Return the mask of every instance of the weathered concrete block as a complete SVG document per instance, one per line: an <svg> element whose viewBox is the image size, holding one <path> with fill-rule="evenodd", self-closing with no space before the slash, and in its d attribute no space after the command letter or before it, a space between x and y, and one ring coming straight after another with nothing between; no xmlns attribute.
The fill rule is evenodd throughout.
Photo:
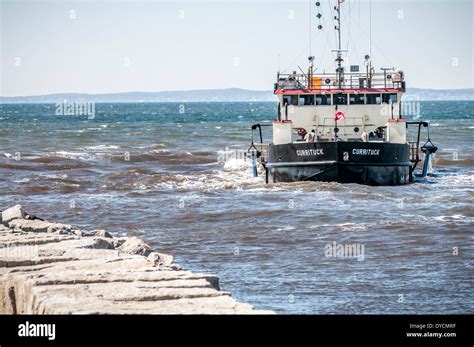
<svg viewBox="0 0 474 347"><path fill-rule="evenodd" d="M45 221L39 220L14 219L8 223L8 224L11 229L24 231L25 232L46 232L50 233L55 232L59 232L62 234L71 232L72 227L73 226L59 223L53 223Z"/></svg>
<svg viewBox="0 0 474 347"><path fill-rule="evenodd" d="M26 213L22 210L22 206L20 205L16 205L2 212L1 216L1 220L4 225L8 225L9 222L15 219L22 219L25 217Z"/></svg>
<svg viewBox="0 0 474 347"><path fill-rule="evenodd" d="M113 242L116 249L118 249L124 242L125 244L126 239L114 239Z"/></svg>
<svg viewBox="0 0 474 347"><path fill-rule="evenodd" d="M102 237L107 238L113 238L113 236L111 234L104 230L95 230L94 232L94 236Z"/></svg>
<svg viewBox="0 0 474 347"><path fill-rule="evenodd" d="M125 239L114 239L104 231L83 231L64 224L47 222L40 219L27 219L19 206L5 214L9 219L8 226L19 231L15 233L0 224L0 314L184 314L272 313L267 311L256 311L249 305L239 303L230 297L229 293L220 291L218 276L204 274L196 274L182 270L180 266L174 263L171 255L154 252L148 244L136 237Z"/></svg>
<svg viewBox="0 0 474 347"><path fill-rule="evenodd" d="M135 254L140 255L147 256L152 252L151 247L142 240L137 237L132 237L128 239L118 248L118 249L123 252L130 254Z"/></svg>
<svg viewBox="0 0 474 347"><path fill-rule="evenodd" d="M113 241L108 238L98 237L94 237L91 241L89 245L88 245L83 248L102 249L115 249Z"/></svg>
<svg viewBox="0 0 474 347"><path fill-rule="evenodd" d="M169 266L172 264L173 260L173 256L166 254L162 254L157 252L153 252L148 255L147 260L153 264L155 266Z"/></svg>
<svg viewBox="0 0 474 347"><path fill-rule="evenodd" d="M51 225L47 228L47 232L56 232L62 234L67 234L71 233L72 227L71 225L58 223L50 223Z"/></svg>

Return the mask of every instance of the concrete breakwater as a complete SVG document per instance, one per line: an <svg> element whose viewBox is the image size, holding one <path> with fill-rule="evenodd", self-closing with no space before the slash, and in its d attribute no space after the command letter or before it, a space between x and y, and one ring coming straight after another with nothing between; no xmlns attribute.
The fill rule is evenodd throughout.
<svg viewBox="0 0 474 347"><path fill-rule="evenodd" d="M269 311L254 310L251 305L237 302L229 293L220 290L218 276L203 274L197 274L183 270L179 264L174 263L172 256L154 251L149 245L137 237L123 238L115 238L104 230L85 231L75 228L71 225L46 221L24 211L19 204L2 212L0 230L0 314L240 314L273 313Z"/></svg>

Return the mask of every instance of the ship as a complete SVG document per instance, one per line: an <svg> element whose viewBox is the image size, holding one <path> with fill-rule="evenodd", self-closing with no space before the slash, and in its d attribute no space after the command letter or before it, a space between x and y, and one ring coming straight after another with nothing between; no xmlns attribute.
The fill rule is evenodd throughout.
<svg viewBox="0 0 474 347"><path fill-rule="evenodd" d="M430 169L432 156L438 150L428 137L424 145L420 146L421 131L430 125L426 121L408 121L402 114L402 97L406 89L405 75L403 71L394 67L383 67L377 72L368 53L364 57L364 65L346 65L344 61L346 50L342 50L341 33L341 5L345 1L337 0L337 5L333 6L338 48L331 50L335 58L335 72L318 72L314 56L308 56L308 69L285 74L278 72L273 92L278 99L276 118L269 124L252 124L252 142L247 153L253 164L253 172L256 177L258 164L262 165L266 183L306 181L316 181L378 185L404 185L415 181L417 177L425 177ZM263 141L262 128L269 126L272 130L272 139L268 144ZM408 128L414 135L412 142L407 140ZM315 2L317 8L321 2ZM417 168L422 161L422 168ZM322 17L318 10L318 18Z"/></svg>

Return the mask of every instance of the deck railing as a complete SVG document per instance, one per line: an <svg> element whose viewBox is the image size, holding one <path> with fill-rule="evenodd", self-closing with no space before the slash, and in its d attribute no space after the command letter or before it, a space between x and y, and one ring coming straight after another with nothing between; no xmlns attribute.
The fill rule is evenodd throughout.
<svg viewBox="0 0 474 347"><path fill-rule="evenodd" d="M419 156L419 142L417 141L411 141L413 142L409 142L410 150L410 159L412 162L416 162L420 161Z"/></svg>
<svg viewBox="0 0 474 347"><path fill-rule="evenodd" d="M338 75L334 73L330 74L299 74L295 73L291 74L278 74L275 89L297 90L314 89L321 89L325 90L338 89L355 89L378 88L389 88L404 89L403 73L398 71L387 71L383 73L378 73L368 74L360 72L354 73L345 73L341 79L341 83L338 82Z"/></svg>
<svg viewBox="0 0 474 347"><path fill-rule="evenodd" d="M255 145L260 153L260 161L266 161L268 151L269 143L256 143Z"/></svg>

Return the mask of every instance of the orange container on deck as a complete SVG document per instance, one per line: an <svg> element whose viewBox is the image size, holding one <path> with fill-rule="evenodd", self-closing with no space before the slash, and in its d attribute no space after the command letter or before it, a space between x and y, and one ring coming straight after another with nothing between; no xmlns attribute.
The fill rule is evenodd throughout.
<svg viewBox="0 0 474 347"><path fill-rule="evenodd" d="M310 89L321 89L322 81L322 77L312 76L310 84Z"/></svg>

